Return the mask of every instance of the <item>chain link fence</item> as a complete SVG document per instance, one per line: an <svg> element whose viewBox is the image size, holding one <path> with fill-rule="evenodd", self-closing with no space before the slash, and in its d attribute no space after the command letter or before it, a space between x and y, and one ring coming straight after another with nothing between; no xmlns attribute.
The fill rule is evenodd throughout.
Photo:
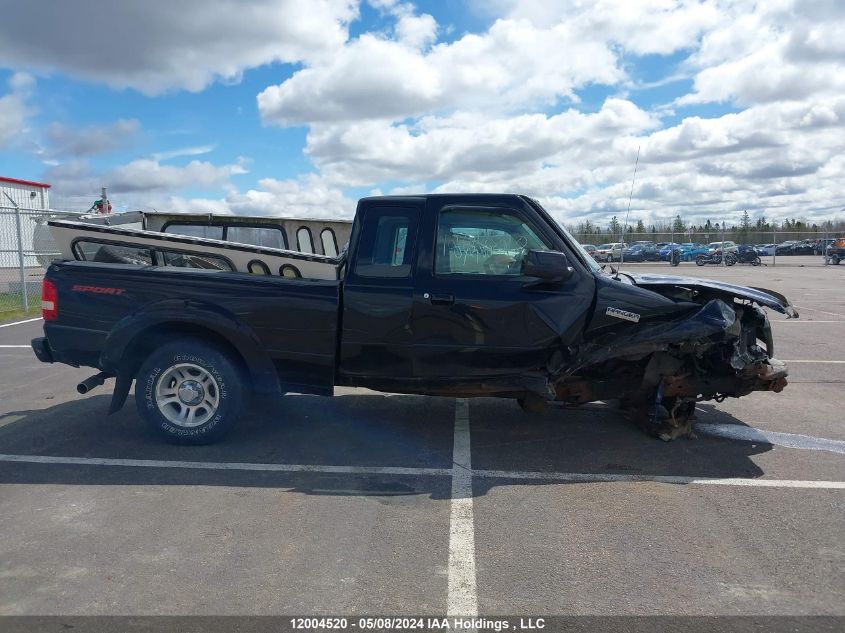
<svg viewBox="0 0 845 633"><path fill-rule="evenodd" d="M23 208L12 206L0 206L0 320L40 314L41 281L51 260L60 254L47 226L47 220L53 217L69 217L77 214L70 212Z"/></svg>

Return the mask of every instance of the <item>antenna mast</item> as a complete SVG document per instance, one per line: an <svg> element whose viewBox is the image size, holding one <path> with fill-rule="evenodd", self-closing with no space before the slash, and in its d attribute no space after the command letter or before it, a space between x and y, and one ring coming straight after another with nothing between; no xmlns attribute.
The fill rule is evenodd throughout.
<svg viewBox="0 0 845 633"><path fill-rule="evenodd" d="M624 247L625 243L624 241L628 223L633 192L638 166L638 162L641 146L638 145L634 171L629 195L629 199L624 223L622 227L622 234L620 242L622 244L622 248L620 252L620 265L617 271L617 277L624 261Z"/></svg>

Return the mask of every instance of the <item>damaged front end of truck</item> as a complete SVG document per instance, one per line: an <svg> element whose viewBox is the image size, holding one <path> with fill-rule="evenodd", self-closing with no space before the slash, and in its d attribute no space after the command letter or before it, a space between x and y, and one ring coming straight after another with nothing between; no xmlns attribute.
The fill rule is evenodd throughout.
<svg viewBox="0 0 845 633"><path fill-rule="evenodd" d="M778 293L707 280L656 275L617 275L600 281L592 320L566 369L553 374L551 384L554 399L573 405L600 400L615 400L646 431L665 440L691 434L696 402L744 396L754 391L780 392L787 384L787 366L775 358L771 328L764 306L794 318L798 315L787 299Z"/></svg>

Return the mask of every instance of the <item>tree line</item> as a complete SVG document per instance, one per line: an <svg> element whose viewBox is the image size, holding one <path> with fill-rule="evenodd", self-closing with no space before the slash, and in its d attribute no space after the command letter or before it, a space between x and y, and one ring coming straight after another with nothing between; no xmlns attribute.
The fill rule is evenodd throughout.
<svg viewBox="0 0 845 633"><path fill-rule="evenodd" d="M802 219L789 218L779 221L771 221L763 215L752 221L748 211L744 211L738 220L730 225L726 222L712 222L708 219L702 223L688 222L678 214L673 219L647 224L641 220L637 220L636 224L628 224L624 229L624 239L622 223L615 214L605 226L587 220L576 225L565 227L582 242L601 238L604 241L629 241L654 237L654 241L671 239L672 234L678 237L673 241L684 241L681 236L693 234L693 241L701 241L702 235L709 235L711 241L721 240L723 235L725 240L731 240L740 243L753 243L772 242L776 238L778 242L789 239L802 239L816 237L845 235L845 220L837 219L810 223Z"/></svg>

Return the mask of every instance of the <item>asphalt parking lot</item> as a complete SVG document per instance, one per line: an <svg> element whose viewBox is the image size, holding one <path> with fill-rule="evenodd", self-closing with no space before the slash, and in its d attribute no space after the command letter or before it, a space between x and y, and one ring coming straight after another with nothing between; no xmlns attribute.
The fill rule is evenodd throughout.
<svg viewBox="0 0 845 633"><path fill-rule="evenodd" d="M739 400L699 405L698 439L664 443L641 434L608 404L525 415L514 402L389 395L342 388L334 398L294 395L255 407L223 443L202 448L164 445L142 425L131 402L117 415L106 417L110 383L83 398L74 386L93 371L38 363L27 345L41 330L40 320L0 328L0 614L512 614L845 615L845 353L845 267L705 267L631 264L636 270L708 276L781 291L794 302L802 318L788 321L773 313L776 355L790 363L790 384L782 394L758 393Z"/></svg>

